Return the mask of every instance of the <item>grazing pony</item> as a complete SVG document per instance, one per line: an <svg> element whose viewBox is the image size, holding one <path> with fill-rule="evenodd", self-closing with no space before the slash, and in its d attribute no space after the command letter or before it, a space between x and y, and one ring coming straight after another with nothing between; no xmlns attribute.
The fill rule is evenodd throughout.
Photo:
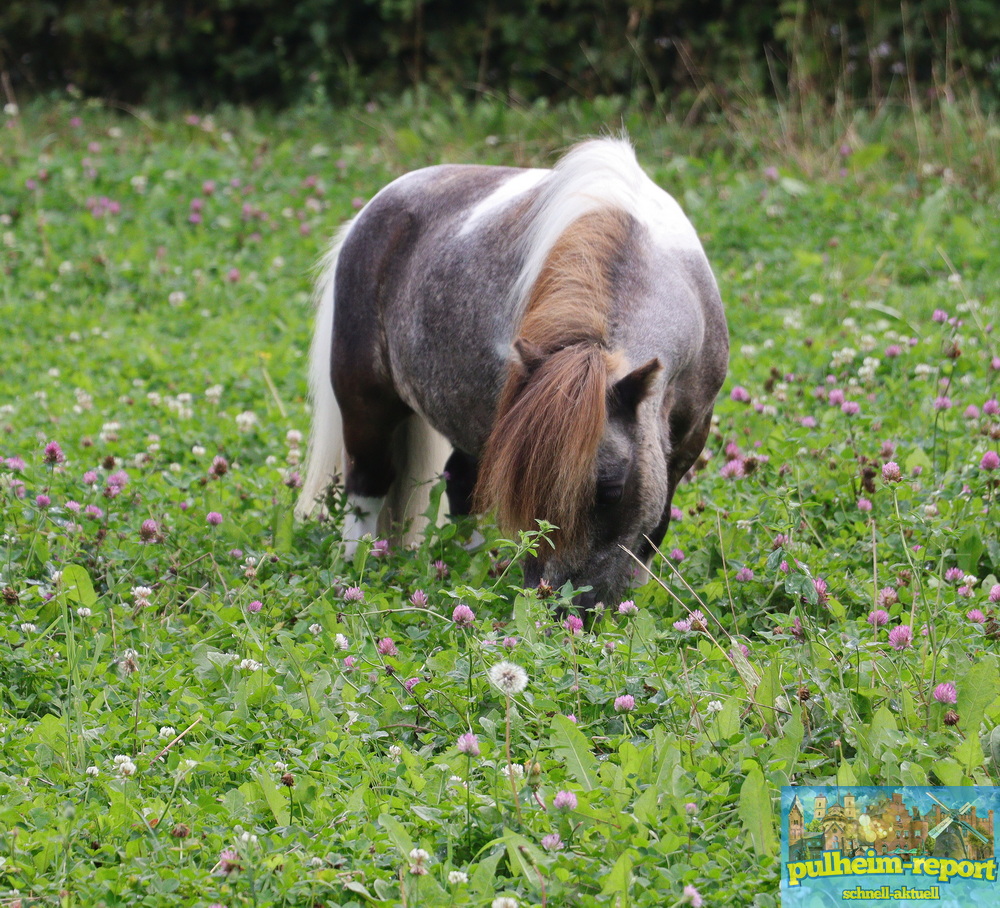
<svg viewBox="0 0 1000 908"><path fill-rule="evenodd" d="M635 563L623 546L648 561L667 530L675 488L703 449L728 361L728 333L717 285L697 234L674 199L648 179L625 140L598 139L575 146L551 170L465 165L434 166L408 173L381 190L337 236L317 284L318 309L310 359L310 385L314 411L305 478L297 512L307 516L337 475L343 475L349 506L343 537L350 555L361 536L420 515L427 500L413 490L445 469L451 513L492 512L505 532L535 529L540 518L558 527L552 543L526 564L526 583L591 585L581 603L616 602L631 584Z"/></svg>

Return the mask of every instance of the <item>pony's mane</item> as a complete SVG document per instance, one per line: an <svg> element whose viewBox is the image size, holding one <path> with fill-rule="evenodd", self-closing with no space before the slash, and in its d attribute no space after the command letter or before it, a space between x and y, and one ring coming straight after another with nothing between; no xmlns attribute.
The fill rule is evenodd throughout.
<svg viewBox="0 0 1000 908"><path fill-rule="evenodd" d="M558 167L553 181L570 194L564 199L546 186L529 232L544 243L545 254L537 268L531 260L538 250L532 249L522 273L531 273L517 333L518 354L511 363L491 433L482 456L476 495L479 510L496 510L498 524L507 531L534 529L536 519L543 519L559 527L554 539L558 548L573 546L582 537L583 519L595 489L597 449L605 429L608 380L618 369L620 358L608 350L608 319L612 290L612 272L632 229L632 216L609 198L598 204L595 197L579 195L583 167L571 167L573 180L564 181ZM549 243L549 231L560 231Z"/></svg>
<svg viewBox="0 0 1000 908"><path fill-rule="evenodd" d="M632 145L625 139L602 138L585 141L573 147L556 164L549 177L542 182L528 214L528 226L520 240L523 256L521 269L511 288L517 312L524 314L535 285L552 249L572 224L582 217L593 212L610 208L618 209L634 214L638 212L643 192L655 188L637 162Z"/></svg>

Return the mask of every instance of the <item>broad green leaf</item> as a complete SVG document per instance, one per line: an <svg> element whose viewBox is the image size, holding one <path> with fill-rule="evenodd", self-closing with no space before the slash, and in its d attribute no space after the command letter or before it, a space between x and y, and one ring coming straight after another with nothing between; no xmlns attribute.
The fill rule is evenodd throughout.
<svg viewBox="0 0 1000 908"><path fill-rule="evenodd" d="M715 714L715 719L719 736L724 740L733 737L740 731L740 715L742 704L736 697L728 697L721 711Z"/></svg>
<svg viewBox="0 0 1000 908"><path fill-rule="evenodd" d="M278 785L268 772L256 772L255 778L266 801L278 826L288 826L290 819L290 789Z"/></svg>
<svg viewBox="0 0 1000 908"><path fill-rule="evenodd" d="M777 846L774 829L774 819L769 788L759 765L754 761L744 762L745 778L740 790L738 809L738 814L745 830L749 834L756 854L774 856Z"/></svg>
<svg viewBox="0 0 1000 908"><path fill-rule="evenodd" d="M953 752L956 759L963 768L966 775L971 776L980 766L984 757L978 735L970 735L958 745Z"/></svg>
<svg viewBox="0 0 1000 908"><path fill-rule="evenodd" d="M780 771L785 775L786 781L781 784L789 784L804 736L804 730L799 708L792 708L792 714L781 728L781 736L774 744L772 748L772 758L768 766L773 766L778 763L784 764Z"/></svg>
<svg viewBox="0 0 1000 908"><path fill-rule="evenodd" d="M965 775L962 767L955 760L949 759L935 760L932 767L934 773L941 785L948 786L958 786L962 784Z"/></svg>
<svg viewBox="0 0 1000 908"><path fill-rule="evenodd" d="M1000 695L1000 677L998 677L998 659L992 655L985 655L957 683L958 697L957 708L961 717L960 726L970 738L974 737L978 738L979 730L986 709L994 703Z"/></svg>
<svg viewBox="0 0 1000 908"><path fill-rule="evenodd" d="M929 457L921 448L917 447L907 456L904 466L904 473L908 474L912 474L915 468L919 467L924 470L931 470L932 466Z"/></svg>
<svg viewBox="0 0 1000 908"><path fill-rule="evenodd" d="M84 567L74 564L69 564L63 570L60 583L70 601L85 607L93 607L97 602L98 598L94 590L92 582L88 572Z"/></svg>
<svg viewBox="0 0 1000 908"><path fill-rule="evenodd" d="M386 832L393 844L397 849L402 857L406 858L415 847L411 837L401 822L391 815L382 813L378 819L378 823Z"/></svg>
<svg viewBox="0 0 1000 908"><path fill-rule="evenodd" d="M505 828L504 835L501 840L506 848L511 869L516 869L533 887L537 887L539 878L537 867L544 863L544 856L527 838Z"/></svg>
<svg viewBox="0 0 1000 908"><path fill-rule="evenodd" d="M842 787L851 786L856 786L858 781L853 769L848 761L842 761L838 769L837 776L837 784Z"/></svg>
<svg viewBox="0 0 1000 908"><path fill-rule="evenodd" d="M625 850L619 857L606 877L600 894L605 896L617 893L623 895L627 893L631 881L633 860L629 850Z"/></svg>
<svg viewBox="0 0 1000 908"><path fill-rule="evenodd" d="M1000 726L995 726L989 734L988 742L989 748L989 753L995 765L1000 768Z"/></svg>
<svg viewBox="0 0 1000 908"><path fill-rule="evenodd" d="M496 880L496 867L506 851L498 846L485 858L480 861L470 878L469 887L472 892L483 894L495 891L497 887Z"/></svg>
<svg viewBox="0 0 1000 908"><path fill-rule="evenodd" d="M919 764L912 761L902 761L900 764L900 780L904 785L919 786L926 786L928 783L927 774L923 767Z"/></svg>
<svg viewBox="0 0 1000 908"><path fill-rule="evenodd" d="M968 528L961 538L956 548L957 564L965 573L974 575L977 571L979 561L985 548L981 535L977 527L973 526Z"/></svg>
<svg viewBox="0 0 1000 908"><path fill-rule="evenodd" d="M776 718L773 711L775 700L782 692L780 681L780 663L776 660L771 660L763 670L761 681L754 695L755 700L763 710L765 718L768 722L773 722Z"/></svg>
<svg viewBox="0 0 1000 908"><path fill-rule="evenodd" d="M589 747L589 741L576 725L563 715L556 715L552 721L550 739L555 752L565 763L570 774L585 791L591 791L598 787L597 762Z"/></svg>

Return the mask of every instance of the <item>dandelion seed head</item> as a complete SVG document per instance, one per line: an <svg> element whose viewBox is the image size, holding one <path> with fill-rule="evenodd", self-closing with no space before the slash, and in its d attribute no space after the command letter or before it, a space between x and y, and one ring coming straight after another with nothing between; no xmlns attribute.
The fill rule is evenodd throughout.
<svg viewBox="0 0 1000 908"><path fill-rule="evenodd" d="M488 671L488 677L491 683L507 696L511 696L521 693L526 687L528 683L528 675L522 667L509 661L502 661L490 667Z"/></svg>

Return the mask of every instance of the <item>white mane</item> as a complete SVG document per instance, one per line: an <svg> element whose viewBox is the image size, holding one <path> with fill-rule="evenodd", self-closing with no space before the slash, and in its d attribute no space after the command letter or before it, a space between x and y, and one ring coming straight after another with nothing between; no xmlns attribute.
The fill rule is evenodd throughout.
<svg viewBox="0 0 1000 908"><path fill-rule="evenodd" d="M656 244L660 247L701 251L701 245L696 232L672 196L655 185L638 164L631 144L625 139L602 138L586 141L572 148L557 164L541 184L539 194L533 205L530 223L522 239L526 254L521 271L511 290L521 310L554 245L570 225L584 215L610 207L626 211L648 227Z"/></svg>

